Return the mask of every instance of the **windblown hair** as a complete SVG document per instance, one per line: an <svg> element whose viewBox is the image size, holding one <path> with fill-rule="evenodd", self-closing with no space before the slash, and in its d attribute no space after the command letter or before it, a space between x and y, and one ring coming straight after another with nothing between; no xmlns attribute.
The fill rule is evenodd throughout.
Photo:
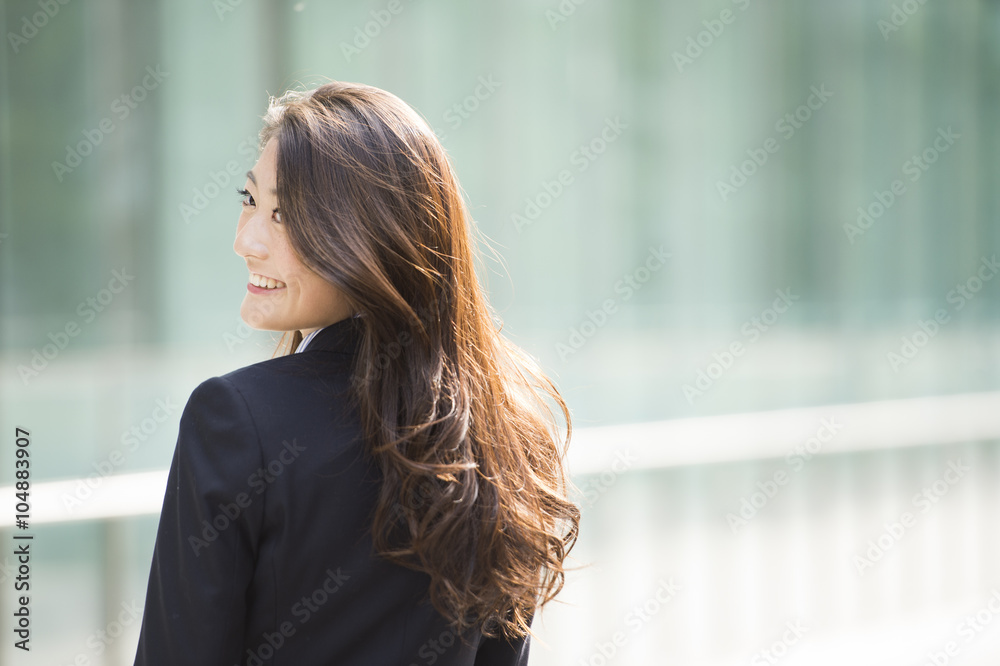
<svg viewBox="0 0 1000 666"><path fill-rule="evenodd" d="M260 140L277 140L277 187L283 223L293 248L306 265L341 290L362 321L362 334L352 376L352 397L358 408L367 446L384 475L371 529L376 554L430 576L429 600L460 635L473 628L493 637L517 638L529 633L534 612L557 596L565 581L564 561L578 538L580 510L568 497L564 458L572 432L570 413L559 392L530 356L502 336L476 276L473 223L446 152L424 119L399 98L375 87L331 81L313 89L271 98ZM297 331L280 342L291 354L302 341ZM566 420L563 440L550 397Z"/></svg>

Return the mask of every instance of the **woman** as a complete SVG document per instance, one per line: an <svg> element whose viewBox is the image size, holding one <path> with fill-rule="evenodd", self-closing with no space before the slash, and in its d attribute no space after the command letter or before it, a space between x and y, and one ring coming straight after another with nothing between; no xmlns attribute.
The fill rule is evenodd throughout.
<svg viewBox="0 0 1000 666"><path fill-rule="evenodd" d="M565 584L563 563L578 536L579 510L568 498L560 430L546 399L553 398L566 422L565 445L571 433L570 415L557 390L528 357L500 335L476 277L470 218L445 152L423 118L398 98L374 87L335 82L272 99L261 135L262 151L245 184L234 249L246 262L250 277L240 316L255 329L285 331L274 358L206 381L195 389L183 412L154 549L136 665L269 664L363 666L526 664L533 616Z"/></svg>

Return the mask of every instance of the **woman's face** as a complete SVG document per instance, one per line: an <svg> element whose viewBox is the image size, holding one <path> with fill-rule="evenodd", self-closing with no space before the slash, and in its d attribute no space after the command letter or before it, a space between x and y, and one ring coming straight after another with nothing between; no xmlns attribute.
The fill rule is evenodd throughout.
<svg viewBox="0 0 1000 666"><path fill-rule="evenodd" d="M245 260L250 274L244 299L241 306L241 317L251 327L262 330L285 331L299 330L304 336L315 330L344 319L352 314L341 291L303 264L292 248L281 220L276 188L276 163L277 141L272 139L267 142L257 162L248 174L233 250Z"/></svg>

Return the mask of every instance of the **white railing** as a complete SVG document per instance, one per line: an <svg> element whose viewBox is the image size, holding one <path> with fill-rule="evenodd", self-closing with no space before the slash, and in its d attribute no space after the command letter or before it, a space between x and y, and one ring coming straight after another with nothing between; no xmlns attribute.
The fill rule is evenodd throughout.
<svg viewBox="0 0 1000 666"><path fill-rule="evenodd" d="M623 467L614 465L617 455L628 452L629 470L662 468L782 457L802 446L828 421L840 426L835 436L821 447L817 455L1000 439L1000 392L991 392L777 410L575 429L569 456L569 468L573 477L595 474ZM159 513L168 471L157 471L32 483L31 490L31 524L107 519ZM4 486L0 488L0 506L14 506L14 486ZM0 515L0 527L12 527L15 518L8 511ZM86 497L86 502L66 502L66 497Z"/></svg>

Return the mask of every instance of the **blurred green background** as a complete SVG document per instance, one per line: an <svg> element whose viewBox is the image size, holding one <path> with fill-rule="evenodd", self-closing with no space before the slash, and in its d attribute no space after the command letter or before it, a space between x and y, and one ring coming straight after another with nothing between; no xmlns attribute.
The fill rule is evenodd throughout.
<svg viewBox="0 0 1000 666"><path fill-rule="evenodd" d="M1000 3L990 0L888 2L881 0L725 0L681 3L646 0L515 0L504 3L400 0L371 2L7 0L0 15L5 44L0 57L0 415L3 441L2 484L12 483L13 425L32 427L35 482L91 475L134 427L143 433L114 474L162 470L170 463L181 407L200 380L270 357L277 336L248 330L238 317L247 270L232 248L239 208L234 190L256 158L255 139L269 96L331 78L370 84L395 93L425 116L452 157L479 231L501 259L484 250L482 279L511 339L536 356L564 393L579 428L792 408L995 391L1000 375L999 283L989 266L1000 242L1000 129ZM6 637L0 651L3 663L69 663L82 652L98 663L131 663L137 623L100 653L87 642L128 600L141 604L157 517L151 514L119 520L56 523L38 526L37 653L15 655ZM725 469L698 466L627 473L593 514L579 552L584 557L621 518L605 507L649 505L656 490L690 484L688 501L708 502L727 486ZM600 571L590 571L578 602L596 642L621 618L607 612ZM591 654L568 627L537 648L532 663L574 664ZM997 506L995 440L966 443L983 462L980 490L963 507ZM667 663L668 642L652 644L621 663ZM846 454L823 465L872 473L870 454ZM625 535L669 535L662 519L647 517ZM719 652L690 649L687 663L729 663ZM985 564L967 583L981 588L1000 578ZM841 498L862 514L871 508L860 490ZM178 406L165 421L151 422L158 401ZM647 544L650 562L670 569L664 549ZM757 453L748 449L743 474L753 486ZM915 471L897 474L906 488L926 482ZM740 643L731 652L747 664L754 650ZM6 618L13 592L5 586L0 605ZM761 643L782 624L760 627ZM950 448L924 453L946 461ZM593 470L575 477L586 488ZM47 344L61 347L42 362ZM651 248L670 256L652 261Z"/></svg>

